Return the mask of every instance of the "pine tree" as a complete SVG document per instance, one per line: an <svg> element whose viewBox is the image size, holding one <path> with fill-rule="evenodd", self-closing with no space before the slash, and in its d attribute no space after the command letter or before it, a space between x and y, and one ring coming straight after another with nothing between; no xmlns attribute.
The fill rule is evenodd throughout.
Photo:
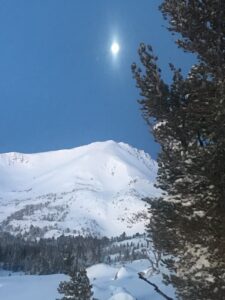
<svg viewBox="0 0 225 300"><path fill-rule="evenodd" d="M85 269L81 269L80 271L76 272L70 274L70 279L67 283L67 281L60 282L58 290L59 293L65 295L59 300L90 300L93 294L91 290L92 286L89 280Z"/></svg>
<svg viewBox="0 0 225 300"><path fill-rule="evenodd" d="M179 35L177 42L178 46L197 55L198 61L191 69L187 77L183 78L181 70L170 65L173 76L172 84L167 84L163 81L160 70L157 65L157 59L151 47L141 43L139 50L139 56L145 72L133 64L132 70L142 97L139 102L146 120L156 140L161 146L161 151L158 158L158 186L166 192L166 196L156 200L151 200L151 219L148 227L148 231L154 242L155 248L168 258L163 260L171 271L171 275L164 275L166 281L172 283L177 289L178 296L182 299L223 299L225 294L225 173L225 48L225 3L221 0L164 0L160 8L164 16L168 20L170 25L169 30Z"/></svg>

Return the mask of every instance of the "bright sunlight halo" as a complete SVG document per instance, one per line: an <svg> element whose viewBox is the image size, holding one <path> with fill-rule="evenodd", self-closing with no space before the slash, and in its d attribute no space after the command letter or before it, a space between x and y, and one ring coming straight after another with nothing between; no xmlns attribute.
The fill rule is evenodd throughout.
<svg viewBox="0 0 225 300"><path fill-rule="evenodd" d="M113 42L111 46L111 51L113 55L119 54L118 53L120 49L120 47L118 43L117 42Z"/></svg>

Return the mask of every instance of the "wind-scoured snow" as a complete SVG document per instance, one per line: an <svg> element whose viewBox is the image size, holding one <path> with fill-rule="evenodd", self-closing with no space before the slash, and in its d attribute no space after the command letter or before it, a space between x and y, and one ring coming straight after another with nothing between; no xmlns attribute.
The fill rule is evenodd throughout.
<svg viewBox="0 0 225 300"><path fill-rule="evenodd" d="M58 236L62 234L72 234L117 236L124 232L130 235L139 232L143 232L147 208L142 198L155 196L161 193L154 186L157 169L157 164L149 155L124 143L117 143L112 141L94 143L73 149L31 154L12 153L0 154L0 224L2 229L15 234L19 233L28 234L32 231L32 236L47 237Z"/></svg>

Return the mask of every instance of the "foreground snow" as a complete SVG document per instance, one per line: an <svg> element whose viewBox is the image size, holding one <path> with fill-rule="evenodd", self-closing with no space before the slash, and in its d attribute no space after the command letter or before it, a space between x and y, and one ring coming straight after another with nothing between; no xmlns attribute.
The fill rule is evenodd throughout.
<svg viewBox="0 0 225 300"><path fill-rule="evenodd" d="M100 264L93 266L88 269L88 275L91 280L93 284L94 295L97 299L102 300L110 299L111 300L131 300L135 299L142 300L147 300L151 299L156 300L162 300L162 297L156 293L152 287L138 277L138 272L145 270L149 268L149 264L148 260L140 260L117 267L109 266L104 264ZM160 275L155 275L148 279L156 284L166 293L171 296L174 296L174 292L171 287L167 287L162 283L162 279Z"/></svg>
<svg viewBox="0 0 225 300"><path fill-rule="evenodd" d="M162 300L162 297L156 293L152 287L139 279L137 273L146 269L149 267L149 262L145 259L126 264L123 266L112 266L101 264L95 265L87 269L88 275L93 285L94 297L100 300L150 300L148 299L157 300ZM57 292L57 288L60 281L67 280L67 276L58 274L56 275L39 276L19 275L7 276L7 273L0 273L0 298L6 300L54 300L58 297L60 297ZM173 289L162 284L162 279L160 275L156 275L149 278L152 282L156 283L162 290L164 292L170 296L175 298Z"/></svg>
<svg viewBox="0 0 225 300"><path fill-rule="evenodd" d="M154 186L157 169L157 164L143 151L138 150L126 144L108 141L95 143L73 149L31 154L12 153L0 154L0 224L3 230L16 234L29 234L33 237L46 237L58 236L63 234L84 235L90 234L102 236L118 236L124 232L130 235L143 232L147 206L141 199L148 196L155 196L160 193Z"/></svg>
<svg viewBox="0 0 225 300"><path fill-rule="evenodd" d="M58 275L45 275L43 276L25 275L1 276L0 272L0 299L5 300L55 300L59 296L57 292L57 288L60 281L66 280L66 276L57 274Z"/></svg>

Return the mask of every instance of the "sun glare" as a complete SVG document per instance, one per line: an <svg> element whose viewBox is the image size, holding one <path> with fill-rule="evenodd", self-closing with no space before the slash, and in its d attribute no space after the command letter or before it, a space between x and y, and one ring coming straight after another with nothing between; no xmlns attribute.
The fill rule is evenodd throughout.
<svg viewBox="0 0 225 300"><path fill-rule="evenodd" d="M120 50L120 47L118 43L117 42L113 42L111 46L111 51L113 55L117 55Z"/></svg>

